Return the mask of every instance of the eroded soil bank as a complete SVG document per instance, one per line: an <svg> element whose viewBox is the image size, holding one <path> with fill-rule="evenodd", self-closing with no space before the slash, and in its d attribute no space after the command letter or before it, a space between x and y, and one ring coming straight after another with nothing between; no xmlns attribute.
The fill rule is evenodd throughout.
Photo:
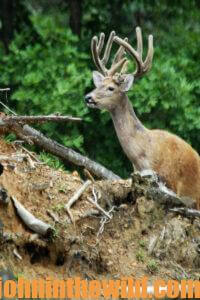
<svg viewBox="0 0 200 300"><path fill-rule="evenodd" d="M90 185L71 209L74 220L74 225L63 207L72 196L83 184L83 180L76 171L69 173L59 170L55 170L43 164L36 164L34 169L27 158L17 162L9 159L1 161L3 172L0 178L0 186L6 190L8 196L14 197L38 218L52 225L54 229L54 236L50 239L39 236L28 229L17 215L12 203L0 205L0 219L4 225L0 243L0 268L12 270L15 276L22 276L26 278L65 278L78 276L84 279L100 279L105 278L116 279L124 277L139 278L146 275L152 282L155 278L170 279L200 279L200 223L198 219L189 219L168 212L166 208L143 196L133 197L129 196L119 202L114 196L110 201L110 190L106 196L106 190L102 191L100 187L104 186L104 182L94 184ZM0 140L0 156L5 155L11 157L17 153L25 153L18 147ZM112 210L112 220L106 220L87 199L89 197L94 199L94 192L100 199L100 205L107 211ZM15 256L17 252L20 257Z"/></svg>

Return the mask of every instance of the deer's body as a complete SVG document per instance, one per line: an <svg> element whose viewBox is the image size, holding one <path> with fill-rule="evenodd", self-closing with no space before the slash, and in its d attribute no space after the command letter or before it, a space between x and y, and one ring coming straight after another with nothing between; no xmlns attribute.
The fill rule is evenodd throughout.
<svg viewBox="0 0 200 300"><path fill-rule="evenodd" d="M126 95L124 95L124 98L121 102L115 109L110 111L116 132L121 145L128 158L132 163L135 169L139 171L148 170L154 170L165 184L178 195L188 197L197 200L198 207L200 203L200 158L196 151L182 139L175 135L163 130L150 130L144 127L135 115L133 108Z"/></svg>
<svg viewBox="0 0 200 300"><path fill-rule="evenodd" d="M132 85L134 76L130 74L116 73L116 70L126 64L126 59L122 58L124 50L124 48L136 59L137 69L134 75L141 75L150 69L153 55L153 42L152 37L149 37L149 50L145 62L142 61L142 42L140 29L136 29L138 43L136 52L126 41L115 36L114 32L110 35L103 59L100 60L99 55L101 51L104 38L102 34L97 46L98 39L94 38L92 43L93 57L96 64L101 73L97 72L93 72L93 78L96 89L85 97L88 106L102 109L106 109L110 112L119 141L124 151L136 170L140 171L149 170L155 171L166 185L169 188L180 196L188 197L196 200L197 208L200 209L200 158L196 151L187 143L177 136L163 130L150 130L145 127L137 117L131 104L126 94ZM121 45L115 58L110 71L107 70L104 65L107 62L113 40Z"/></svg>

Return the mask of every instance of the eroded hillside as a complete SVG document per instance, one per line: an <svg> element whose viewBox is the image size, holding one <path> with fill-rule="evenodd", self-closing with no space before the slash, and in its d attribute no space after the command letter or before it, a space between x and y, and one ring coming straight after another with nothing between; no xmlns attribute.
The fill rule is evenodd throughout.
<svg viewBox="0 0 200 300"><path fill-rule="evenodd" d="M49 277L58 278L64 278L78 276L86 279L115 278L128 277L139 278L145 275L151 280L156 278L169 279L194 278L200 279L199 235L200 223L198 219L189 219L168 212L166 207L161 206L151 199L147 199L142 195L136 197L130 196L120 200L114 196L110 198L110 190L106 195L106 188L108 182L101 181L92 183L73 206L71 210L74 220L74 225L63 207L83 184L83 180L76 171L72 173L52 169L44 164L40 164L32 157L35 167L28 158L15 160L17 154L28 154L16 145L8 144L1 138L0 145L0 157L9 156L7 160L0 160L3 167L3 172L0 177L0 186L6 190L9 197L15 197L29 211L38 218L51 225L54 229L54 234L51 239L40 236L29 230L18 217L11 199L8 204L0 204L0 218L4 226L1 238L0 268L12 270L15 276L22 276L28 278L45 278ZM88 197L93 199L97 197L102 208L113 216L108 220L88 201ZM115 187L118 181L110 183ZM124 181L126 186L130 181ZM104 191L100 190L104 185Z"/></svg>

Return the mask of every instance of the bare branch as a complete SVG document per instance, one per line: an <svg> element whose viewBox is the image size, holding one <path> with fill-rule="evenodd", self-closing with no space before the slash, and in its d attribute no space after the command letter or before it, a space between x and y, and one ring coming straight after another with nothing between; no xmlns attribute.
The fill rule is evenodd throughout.
<svg viewBox="0 0 200 300"><path fill-rule="evenodd" d="M14 115L18 115L6 105L2 102L0 100L0 104Z"/></svg>
<svg viewBox="0 0 200 300"><path fill-rule="evenodd" d="M100 164L91 160L87 157L82 155L75 151L56 142L46 137L40 132L33 128L27 125L24 125L21 129L20 133L27 138L32 139L33 143L38 145L47 151L63 159L68 160L76 165L81 166L87 168L90 172L94 174L98 177L101 178L114 180L115 179L120 179L120 177Z"/></svg>
<svg viewBox="0 0 200 300"><path fill-rule="evenodd" d="M187 217L191 217L195 218L196 217L200 217L200 211L195 209L183 207L177 207L169 209L169 211L177 213Z"/></svg>
<svg viewBox="0 0 200 300"><path fill-rule="evenodd" d="M88 187L92 182L89 180L87 180L81 187L79 190L78 189L74 195L73 195L65 206L66 207L64 207L67 212L69 215L72 222L73 224L74 222L73 217L71 212L70 209L73 204L78 200L83 193Z"/></svg>
<svg viewBox="0 0 200 300"><path fill-rule="evenodd" d="M83 120L80 118L70 116L66 116L52 115L46 116L40 115L42 116L5 116L3 119L3 121L10 124L18 122L19 123L37 123L50 121L59 122L63 122L67 121L78 122Z"/></svg>
<svg viewBox="0 0 200 300"><path fill-rule="evenodd" d="M10 88L1 88L0 91L10 91Z"/></svg>
<svg viewBox="0 0 200 300"><path fill-rule="evenodd" d="M94 205L97 209L101 212L109 219L113 218L109 215L109 213L104 210L97 202L90 197L87 197L87 201Z"/></svg>
<svg viewBox="0 0 200 300"><path fill-rule="evenodd" d="M60 144L46 137L40 132L33 128L27 125L22 126L22 125L17 123L11 122L11 124L5 122L5 117L0 119L0 133L14 132L19 138L25 141L30 144L35 144L39 146L43 149L63 159L71 162L76 165L84 167L93 174L99 178L115 180L116 179L120 179L120 177L100 164L91 160L87 157L80 154L71 149Z"/></svg>

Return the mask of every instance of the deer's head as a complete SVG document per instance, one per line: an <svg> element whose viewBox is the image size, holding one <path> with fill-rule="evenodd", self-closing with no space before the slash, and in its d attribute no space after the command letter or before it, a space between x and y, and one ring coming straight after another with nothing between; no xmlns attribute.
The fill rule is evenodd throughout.
<svg viewBox="0 0 200 300"><path fill-rule="evenodd" d="M137 44L137 50L131 47L126 37L124 40L115 35L115 31L111 32L106 46L104 55L102 59L100 59L100 55L103 47L105 36L102 32L99 39L99 42L97 37L93 37L91 45L93 59L98 70L93 72L93 78L94 84L96 88L91 92L85 96L85 100L88 106L93 108L106 109L110 111L116 107L122 101L124 93L126 93L131 87L135 78L140 77L148 71L151 67L153 56L153 39L152 35L149 36L148 43L148 50L147 57L143 63L142 54L143 50L141 29L138 27L136 28ZM133 74L127 74L126 71L128 62L126 57L123 56L127 52L135 59L137 68ZM113 41L120 45L120 46L114 58L110 69L105 68L109 58L112 45Z"/></svg>

